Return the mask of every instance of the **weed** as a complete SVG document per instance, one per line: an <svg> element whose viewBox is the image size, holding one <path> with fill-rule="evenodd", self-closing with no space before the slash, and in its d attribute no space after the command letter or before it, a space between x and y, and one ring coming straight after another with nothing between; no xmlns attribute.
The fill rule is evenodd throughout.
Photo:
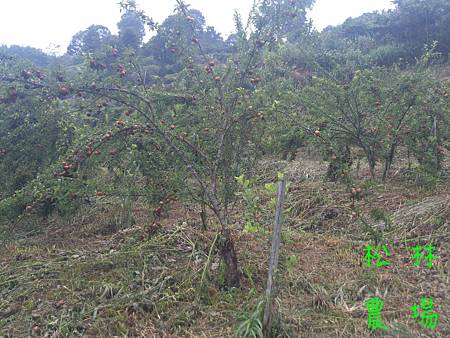
<svg viewBox="0 0 450 338"><path fill-rule="evenodd" d="M241 322L237 328L234 336L237 338L251 338L249 337L258 338L263 338L263 327L262 320L265 302L262 300L257 303L255 310L249 313L242 314L240 318Z"/></svg>

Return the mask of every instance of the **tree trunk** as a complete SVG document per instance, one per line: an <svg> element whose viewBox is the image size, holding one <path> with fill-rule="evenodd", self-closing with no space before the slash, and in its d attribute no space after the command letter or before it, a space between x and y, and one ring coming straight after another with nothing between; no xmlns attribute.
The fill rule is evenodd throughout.
<svg viewBox="0 0 450 338"><path fill-rule="evenodd" d="M234 246L233 240L228 226L228 211L227 207L221 206L216 199L210 197L211 204L210 206L212 210L216 216L221 226L221 237L219 241L217 241L217 245L221 255L221 259L222 259L225 265L225 269L224 282L225 286L229 288L234 287L239 287L240 283L240 276L238 268L238 262L236 252Z"/></svg>
<svg viewBox="0 0 450 338"><path fill-rule="evenodd" d="M411 162L411 157L410 150L408 147L407 152L408 166L408 170L411 170L412 163Z"/></svg>
<svg viewBox="0 0 450 338"><path fill-rule="evenodd" d="M360 179L359 178L360 164L360 158L357 159L356 172L356 178Z"/></svg>
<svg viewBox="0 0 450 338"><path fill-rule="evenodd" d="M219 207L215 203L216 206L214 211L221 225L222 229L221 233L222 237L218 244L221 256L222 259L225 265L225 269L224 282L226 287L239 287L240 283L240 276L238 268L238 262L236 252L234 246L233 240L228 226L228 217L227 208L225 208L221 211Z"/></svg>
<svg viewBox="0 0 450 338"><path fill-rule="evenodd" d="M206 205L204 201L202 201L201 204L201 210L200 215L202 223L202 227L205 232L207 229L207 218L206 209Z"/></svg>
<svg viewBox="0 0 450 338"><path fill-rule="evenodd" d="M222 258L225 264L226 269L224 278L225 280L225 285L228 287L239 287L240 283L240 277L238 267L238 263L233 241L231 237L229 229L223 227L222 234L223 238L220 242L220 250Z"/></svg>
<svg viewBox="0 0 450 338"><path fill-rule="evenodd" d="M382 178L382 182L385 183L386 180L395 155L396 144L395 143L391 145L391 147L388 156L385 161L385 165Z"/></svg>
<svg viewBox="0 0 450 338"><path fill-rule="evenodd" d="M372 179L375 179L375 168L376 162L370 154L367 156L370 172Z"/></svg>
<svg viewBox="0 0 450 338"><path fill-rule="evenodd" d="M384 168L382 178L382 182L385 183L389 170L389 169L391 165L391 161L388 159L386 159Z"/></svg>
<svg viewBox="0 0 450 338"><path fill-rule="evenodd" d="M361 146L364 151L369 166L370 172L372 179L375 179L375 171L376 161L374 155L372 151L369 147L367 147L362 144L361 145Z"/></svg>

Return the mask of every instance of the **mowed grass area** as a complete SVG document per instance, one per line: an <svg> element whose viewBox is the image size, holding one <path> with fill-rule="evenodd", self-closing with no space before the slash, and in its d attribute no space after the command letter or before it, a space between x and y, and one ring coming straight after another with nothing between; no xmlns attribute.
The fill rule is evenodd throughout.
<svg viewBox="0 0 450 338"><path fill-rule="evenodd" d="M118 227L113 218L117 209L113 201L105 197L70 220L53 216L46 220L26 218L8 228L10 236L0 249L0 333L6 337L232 337L240 322L251 315L264 293L270 244L271 211L268 202L261 198L266 215L264 228L254 234L242 231L242 205L236 205L233 234L242 274L242 286L238 289L225 290L222 286L222 269L217 250L212 246L218 230L211 216L207 231L202 230L198 207L177 201L172 203L157 226L152 226L154 220L149 207L136 202L133 212L136 223L128 228ZM364 165L355 176L360 177L354 182L363 189L362 198L352 201L347 185L323 182L324 164L316 159L301 159L292 162L270 161L261 164L257 182L261 185L274 179L279 168L286 170L291 182L285 207L283 238L277 286L275 333L281 337L357 337L378 336L367 329L366 300L376 297L384 300L382 315L386 337L450 337L449 223L450 198L448 181L443 180L432 190L421 189L394 168L392 178L385 184L369 181ZM440 316L436 330L424 329L409 309L423 297L433 297L434 309ZM392 264L381 267L367 267L364 258L366 245L382 239L391 255L383 258ZM411 247L427 244L435 245L435 260L431 269L423 265L415 267Z"/></svg>

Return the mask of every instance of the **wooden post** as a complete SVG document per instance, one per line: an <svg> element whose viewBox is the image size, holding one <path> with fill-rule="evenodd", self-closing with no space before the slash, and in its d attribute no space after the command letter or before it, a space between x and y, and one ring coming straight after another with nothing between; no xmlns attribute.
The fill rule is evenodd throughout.
<svg viewBox="0 0 450 338"><path fill-rule="evenodd" d="M437 118L435 115L433 118L433 124L432 131L431 135L435 138L437 137Z"/></svg>
<svg viewBox="0 0 450 338"><path fill-rule="evenodd" d="M275 216L275 220L272 239L272 245L270 257L266 293L266 298L264 315L263 322L264 336L269 338L272 324L272 303L274 284L274 275L277 269L279 257L279 251L281 240L281 231L282 211L284 202L286 182L284 176L279 183L278 187L276 211Z"/></svg>

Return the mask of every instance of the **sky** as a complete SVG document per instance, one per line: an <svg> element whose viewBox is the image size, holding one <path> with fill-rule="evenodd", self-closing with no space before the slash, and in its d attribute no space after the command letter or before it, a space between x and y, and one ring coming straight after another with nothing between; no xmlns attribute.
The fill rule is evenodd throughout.
<svg viewBox="0 0 450 338"><path fill-rule="evenodd" d="M48 52L54 52L58 54L64 52L73 35L79 31L85 29L92 24L106 25L113 33L117 32L117 23L120 19L118 0L0 0L0 44L28 46L36 47ZM316 3L309 16L313 21L315 27L320 30L329 25L336 25L345 21L349 17L355 17L367 12L392 8L391 0L316 0ZM205 16L207 25L212 25L225 37L233 31L233 13L237 9L245 20L254 0L189 0L192 8L199 9ZM166 17L172 14L175 4L175 0L138 0L137 2L144 11L157 22L161 23Z"/></svg>

